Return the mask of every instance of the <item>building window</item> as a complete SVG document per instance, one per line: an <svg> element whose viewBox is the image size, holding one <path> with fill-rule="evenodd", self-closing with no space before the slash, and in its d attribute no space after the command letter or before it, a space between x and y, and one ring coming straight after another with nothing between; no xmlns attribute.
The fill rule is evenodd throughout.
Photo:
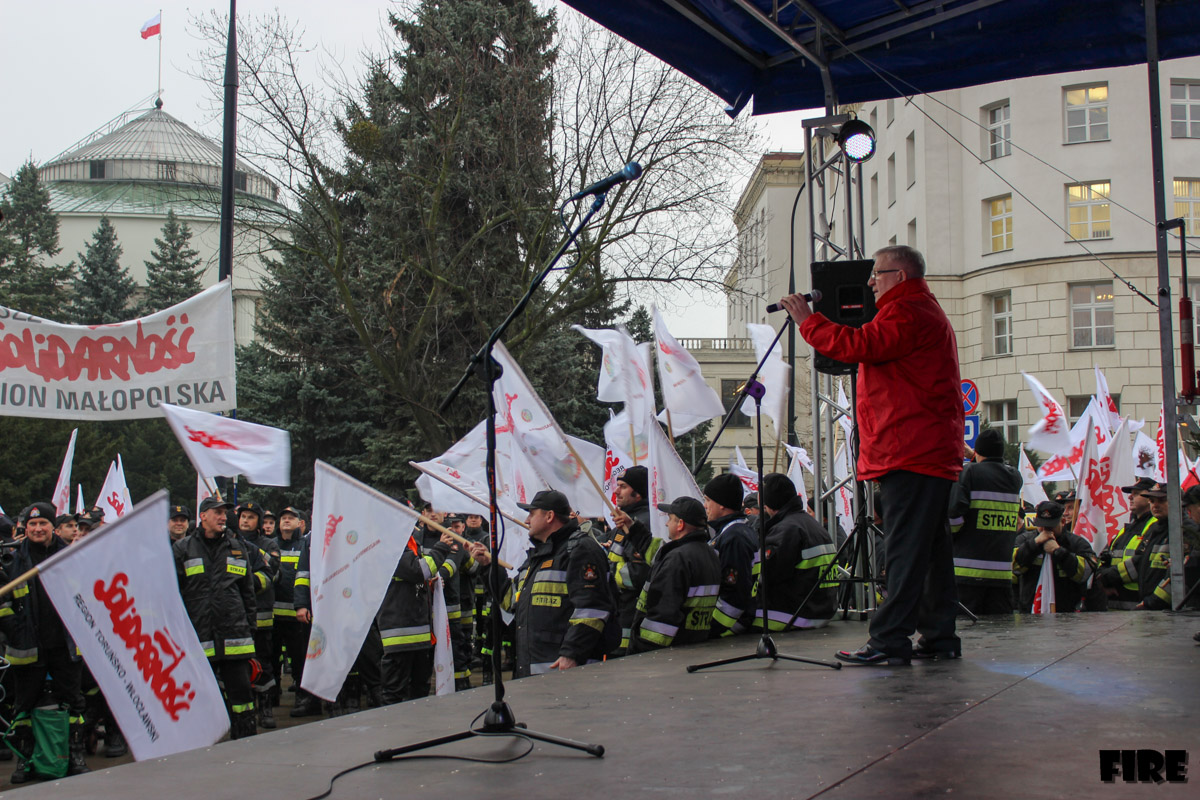
<svg viewBox="0 0 1200 800"><path fill-rule="evenodd" d="M1070 237L1076 240L1106 238L1111 237L1111 214L1109 200L1110 184L1107 180L1093 183L1071 184L1067 186L1068 228Z"/></svg>
<svg viewBox="0 0 1200 800"><path fill-rule="evenodd" d="M1011 356L1013 351L1013 326L1011 292L1004 292L986 296L986 308L991 321L990 330L990 351L987 355L996 356Z"/></svg>
<svg viewBox="0 0 1200 800"><path fill-rule="evenodd" d="M915 248L917 247L917 222L915 218L910 220L907 226L907 242L908 246Z"/></svg>
<svg viewBox="0 0 1200 800"><path fill-rule="evenodd" d="M870 206L871 220L873 223L879 220L879 197L878 174L876 173L870 177Z"/></svg>
<svg viewBox="0 0 1200 800"><path fill-rule="evenodd" d="M1073 426L1086 411L1092 398L1091 396L1068 396L1067 411L1070 424ZM1113 393L1111 396L1116 407L1120 410L1120 393Z"/></svg>
<svg viewBox="0 0 1200 800"><path fill-rule="evenodd" d="M247 191L247 174L243 171L235 171L234 176L234 190L243 192Z"/></svg>
<svg viewBox="0 0 1200 800"><path fill-rule="evenodd" d="M159 161L157 164L157 179L163 181L177 181L177 164L173 161Z"/></svg>
<svg viewBox="0 0 1200 800"><path fill-rule="evenodd" d="M878 107L876 106L872 108L869 117L869 123L873 131L874 130L878 130Z"/></svg>
<svg viewBox="0 0 1200 800"><path fill-rule="evenodd" d="M886 125L889 126L893 123L895 115L895 100L891 98L886 100Z"/></svg>
<svg viewBox="0 0 1200 800"><path fill-rule="evenodd" d="M1173 183L1174 189L1174 218L1184 218L1186 235L1190 237L1195 236L1200 232L1200 179L1175 179Z"/></svg>
<svg viewBox="0 0 1200 800"><path fill-rule="evenodd" d="M1073 285L1069 287L1071 312L1072 348L1078 349L1087 348L1110 347L1114 345L1114 326L1113 291L1111 281L1102 283Z"/></svg>
<svg viewBox="0 0 1200 800"><path fill-rule="evenodd" d="M92 160L90 163L90 179L95 180L101 180L105 178L105 161L101 160Z"/></svg>
<svg viewBox="0 0 1200 800"><path fill-rule="evenodd" d="M1108 93L1107 83L1090 86L1076 87L1064 89L1066 125L1066 143L1073 143L1109 140Z"/></svg>
<svg viewBox="0 0 1200 800"><path fill-rule="evenodd" d="M1170 87L1171 111L1171 137L1176 138L1200 138L1200 81L1172 81Z"/></svg>
<svg viewBox="0 0 1200 800"><path fill-rule="evenodd" d="M1018 405L1016 400L1005 400L996 402L989 402L986 406L987 419L990 426L999 430L1007 443L1020 442L1020 427L1018 419Z"/></svg>
<svg viewBox="0 0 1200 800"><path fill-rule="evenodd" d="M742 385L743 381L739 379L721 379L721 394L726 414L733 408L736 402L744 399L739 394L739 389ZM733 415L727 427L734 428L749 428L751 424L751 418L740 411Z"/></svg>
<svg viewBox="0 0 1200 800"><path fill-rule="evenodd" d="M889 207L895 204L897 195L896 182L896 165L895 156L893 153L887 161L888 202Z"/></svg>
<svg viewBox="0 0 1200 800"><path fill-rule="evenodd" d="M915 131L906 138L906 164L907 186L912 187L916 181L916 160Z"/></svg>
<svg viewBox="0 0 1200 800"><path fill-rule="evenodd" d="M990 160L1011 155L1011 106L1007 100L984 109L985 125L987 133L987 155Z"/></svg>
<svg viewBox="0 0 1200 800"><path fill-rule="evenodd" d="M993 253L1013 249L1014 244L1012 206L1012 198L1011 194L987 201L989 228L989 252Z"/></svg>

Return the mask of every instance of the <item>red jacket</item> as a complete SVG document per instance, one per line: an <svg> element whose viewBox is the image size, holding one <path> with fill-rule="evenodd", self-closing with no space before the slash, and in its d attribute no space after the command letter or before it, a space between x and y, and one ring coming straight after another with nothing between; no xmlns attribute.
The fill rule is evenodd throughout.
<svg viewBox="0 0 1200 800"><path fill-rule="evenodd" d="M860 446L857 468L859 480L868 480L899 470L955 480L962 470L964 415L955 335L947 317L923 279L908 278L878 299L876 317L861 328L838 325L821 314L813 314L800 327L801 336L817 351L836 360L859 364L857 406Z"/></svg>

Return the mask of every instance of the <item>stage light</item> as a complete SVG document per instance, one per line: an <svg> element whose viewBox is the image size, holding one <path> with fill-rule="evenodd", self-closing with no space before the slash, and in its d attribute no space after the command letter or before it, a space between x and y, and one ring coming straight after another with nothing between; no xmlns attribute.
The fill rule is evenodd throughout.
<svg viewBox="0 0 1200 800"><path fill-rule="evenodd" d="M876 148L876 138L873 129L866 123L856 118L852 118L843 124L837 135L837 143L852 163L861 163L867 161L874 155Z"/></svg>

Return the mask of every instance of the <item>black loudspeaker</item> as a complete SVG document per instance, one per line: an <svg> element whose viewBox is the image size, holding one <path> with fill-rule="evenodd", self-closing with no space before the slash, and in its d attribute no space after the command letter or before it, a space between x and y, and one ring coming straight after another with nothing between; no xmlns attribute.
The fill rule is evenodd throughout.
<svg viewBox="0 0 1200 800"><path fill-rule="evenodd" d="M821 313L835 323L859 328L873 319L876 313L874 295L867 283L874 266L873 260L815 262L811 264L811 288L822 292L822 299L812 306L816 312ZM819 372L832 375L847 375L857 372L857 364L840 362L814 351L813 367Z"/></svg>

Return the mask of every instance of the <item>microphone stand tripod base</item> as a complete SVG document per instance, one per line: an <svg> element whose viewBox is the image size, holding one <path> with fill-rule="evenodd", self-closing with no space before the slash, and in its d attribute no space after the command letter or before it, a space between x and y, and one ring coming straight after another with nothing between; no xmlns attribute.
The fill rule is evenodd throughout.
<svg viewBox="0 0 1200 800"><path fill-rule="evenodd" d="M686 671L690 673L709 668L744 662L750 660L769 659L773 661L782 660L828 667L837 670L842 668L841 662L829 662L778 653L777 647L769 634L763 633L753 654L694 665L687 666Z"/></svg>

